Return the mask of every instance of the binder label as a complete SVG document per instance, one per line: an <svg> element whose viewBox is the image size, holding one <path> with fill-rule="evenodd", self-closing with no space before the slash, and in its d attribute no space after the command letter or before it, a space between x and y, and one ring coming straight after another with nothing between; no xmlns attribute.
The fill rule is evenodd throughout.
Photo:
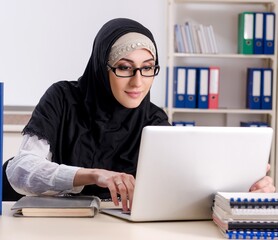
<svg viewBox="0 0 278 240"><path fill-rule="evenodd" d="M258 97L260 96L261 82L261 72L259 71L254 71L253 80L253 84L252 95L254 96L258 96Z"/></svg>
<svg viewBox="0 0 278 240"><path fill-rule="evenodd" d="M210 85L210 93L214 94L218 94L218 85L219 73L218 69L211 69L210 72L210 80L211 78Z"/></svg>
<svg viewBox="0 0 278 240"><path fill-rule="evenodd" d="M195 86L196 70L194 69L189 69L188 72L187 90L187 94L190 95L195 95Z"/></svg>
<svg viewBox="0 0 278 240"><path fill-rule="evenodd" d="M274 40L274 15L267 15L266 18L266 28L267 26L266 35L266 40Z"/></svg>
<svg viewBox="0 0 278 240"><path fill-rule="evenodd" d="M271 94L271 71L264 71L264 82L263 95L266 96L270 96Z"/></svg>
<svg viewBox="0 0 278 240"><path fill-rule="evenodd" d="M207 95L208 93L208 82L207 84L208 76L208 71L206 70L204 71L200 71L200 88L199 92L200 90L199 94L202 95Z"/></svg>
<svg viewBox="0 0 278 240"><path fill-rule="evenodd" d="M256 13L255 18L256 25L255 26L255 38L262 39L263 37L263 14L261 13Z"/></svg>
<svg viewBox="0 0 278 240"><path fill-rule="evenodd" d="M185 94L185 86L186 74L185 69L179 69L178 71L177 86L177 94Z"/></svg>
<svg viewBox="0 0 278 240"><path fill-rule="evenodd" d="M253 14L245 14L244 17L245 21L244 30L244 39L253 39Z"/></svg>

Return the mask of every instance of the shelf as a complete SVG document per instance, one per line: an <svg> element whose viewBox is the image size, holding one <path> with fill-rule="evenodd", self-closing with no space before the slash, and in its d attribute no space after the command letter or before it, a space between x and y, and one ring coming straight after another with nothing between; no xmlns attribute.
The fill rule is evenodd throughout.
<svg viewBox="0 0 278 240"><path fill-rule="evenodd" d="M278 185L278 181L277 146L276 142L278 137L277 126L277 91L278 87L277 80L277 68L278 62L277 53L277 21L276 19L275 46L275 51L273 55L238 54L238 15L242 12L271 12L278 13L278 0L172 0L168 0L168 55L167 64L168 68L167 89L167 100L168 106L163 109L168 115L170 122L179 121L194 121L197 126L240 126L240 122L267 122L274 132L270 156L270 162L272 170L270 175L275 178L275 185ZM174 81L174 66L184 66L203 67L216 66L220 68L220 84L218 90L219 96L219 105L224 108L212 109L186 108L175 108L175 99L174 95L177 82ZM209 25L213 26L218 48L218 54L179 53L175 52L175 30L174 28L175 24L181 24L188 21L197 24ZM248 68L273 68L272 97L272 109L245 109L246 102L247 88L246 82Z"/></svg>
<svg viewBox="0 0 278 240"><path fill-rule="evenodd" d="M183 108L172 108L172 112L175 113L211 113L230 114L266 114L270 115L274 114L274 111L272 110L259 110L241 109L199 109ZM167 111L167 108L164 109Z"/></svg>
<svg viewBox="0 0 278 240"><path fill-rule="evenodd" d="M184 58L182 57L200 58L228 58L245 59L269 59L274 60L275 58L275 56L273 55L255 55L233 54L200 54L194 53L196 54L184 53L173 53L173 57Z"/></svg>
<svg viewBox="0 0 278 240"><path fill-rule="evenodd" d="M252 0L248 1L236 0L224 0L226 1L220 0L174 0L175 3L208 3L227 4L275 4L276 2L276 0L265 0L267 1L259 0Z"/></svg>

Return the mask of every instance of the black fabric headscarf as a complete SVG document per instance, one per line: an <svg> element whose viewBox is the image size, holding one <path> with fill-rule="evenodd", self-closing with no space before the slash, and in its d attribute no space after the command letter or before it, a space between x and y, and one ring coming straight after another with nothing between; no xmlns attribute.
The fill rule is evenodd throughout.
<svg viewBox="0 0 278 240"><path fill-rule="evenodd" d="M169 125L167 115L159 108L150 102L150 94L149 92L137 108L129 109L124 107L116 101L112 93L109 82L107 67L107 63L110 50L115 41L124 34L131 32L138 32L148 37L156 45L153 37L150 31L139 23L130 19L118 18L108 22L101 28L96 37L94 42L92 54L84 73L77 81L61 81L52 85L45 93L36 107L29 122L23 130L23 134L35 135L48 141L52 155L52 161L63 164L88 168L99 168L121 172L129 173L135 176L140 142L141 133L144 126L149 125ZM109 191L92 185L84 188L83 193L99 195L103 192ZM158 56L156 56L156 64L158 64Z"/></svg>

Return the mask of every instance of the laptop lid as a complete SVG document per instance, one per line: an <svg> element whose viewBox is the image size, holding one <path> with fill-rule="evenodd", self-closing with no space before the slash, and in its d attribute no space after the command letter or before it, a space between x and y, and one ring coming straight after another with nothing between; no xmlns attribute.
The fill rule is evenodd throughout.
<svg viewBox="0 0 278 240"><path fill-rule="evenodd" d="M121 210L104 209L103 212L132 221L158 221L211 219L211 208L214 193L221 191L247 192L253 183L254 183L265 175L270 152L273 131L271 128L231 127L183 127L161 126L148 126L143 129L139 154L135 189L132 209L130 215L121 212Z"/></svg>

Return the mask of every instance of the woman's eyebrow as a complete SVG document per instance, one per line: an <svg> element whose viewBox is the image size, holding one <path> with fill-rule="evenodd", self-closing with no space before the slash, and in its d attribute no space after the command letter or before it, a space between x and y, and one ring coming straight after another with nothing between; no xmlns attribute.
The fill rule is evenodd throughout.
<svg viewBox="0 0 278 240"><path fill-rule="evenodd" d="M134 63L134 61L130 59L124 58L122 58L118 61L123 61L121 60L126 61L127 61L131 63ZM154 61L154 58L149 58L151 59L144 60L143 63L145 62Z"/></svg>

